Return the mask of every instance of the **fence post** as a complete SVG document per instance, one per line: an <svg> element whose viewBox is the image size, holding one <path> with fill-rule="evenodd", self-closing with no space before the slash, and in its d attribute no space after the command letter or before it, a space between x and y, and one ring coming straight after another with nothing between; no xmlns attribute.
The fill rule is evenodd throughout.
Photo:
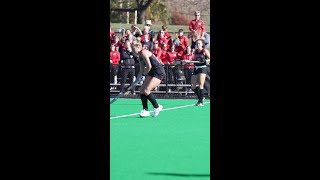
<svg viewBox="0 0 320 180"><path fill-rule="evenodd" d="M166 97L168 97L168 76L169 78L168 73L168 65L165 65L166 71Z"/></svg>
<svg viewBox="0 0 320 180"><path fill-rule="evenodd" d="M135 10L135 19L134 17L135 21L134 24L137 24L137 10Z"/></svg>

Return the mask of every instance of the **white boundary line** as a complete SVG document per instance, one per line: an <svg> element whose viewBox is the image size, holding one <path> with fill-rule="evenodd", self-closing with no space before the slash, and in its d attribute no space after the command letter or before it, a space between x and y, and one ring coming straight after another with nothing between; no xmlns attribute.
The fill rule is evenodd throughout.
<svg viewBox="0 0 320 180"><path fill-rule="evenodd" d="M122 115L120 116L110 117L110 119L115 119L119 118L133 116L141 114L139 113L133 113L135 114ZM192 106L196 106L193 104L189 105L181 106L176 107L163 109L162 111L170 110L175 109L183 108ZM211 102L205 102L202 104L208 104ZM151 112L153 111L148 111Z"/></svg>

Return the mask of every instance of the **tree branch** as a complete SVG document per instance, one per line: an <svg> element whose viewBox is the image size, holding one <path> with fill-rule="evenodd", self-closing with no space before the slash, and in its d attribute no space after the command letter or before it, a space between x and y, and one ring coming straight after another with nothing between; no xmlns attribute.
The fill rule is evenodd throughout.
<svg viewBox="0 0 320 180"><path fill-rule="evenodd" d="M150 5L153 1L154 0L148 0L145 5L142 5L141 9L144 10L146 10Z"/></svg>

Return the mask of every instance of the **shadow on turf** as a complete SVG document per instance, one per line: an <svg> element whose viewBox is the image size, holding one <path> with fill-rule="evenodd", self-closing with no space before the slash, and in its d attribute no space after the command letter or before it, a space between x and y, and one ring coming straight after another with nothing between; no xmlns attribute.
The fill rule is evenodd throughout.
<svg viewBox="0 0 320 180"><path fill-rule="evenodd" d="M159 173L153 172L149 172L145 174L151 175L166 176L172 176L187 177L210 177L210 174L189 174L173 173Z"/></svg>

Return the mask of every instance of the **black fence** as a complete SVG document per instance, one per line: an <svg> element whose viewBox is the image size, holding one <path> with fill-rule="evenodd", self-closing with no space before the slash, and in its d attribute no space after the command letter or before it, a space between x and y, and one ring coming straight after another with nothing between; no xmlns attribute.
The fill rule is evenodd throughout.
<svg viewBox="0 0 320 180"><path fill-rule="evenodd" d="M166 79L162 80L161 84L152 91L152 93L157 94L157 97L170 98L195 98L196 96L191 89L191 78L193 71L193 67L187 67L184 65L178 64L176 65L163 65L166 73ZM115 66L111 66L110 71L110 95L111 97L115 96L120 93L121 89L129 87L131 82L136 80L139 72L139 64L135 64L128 69L120 66L122 65ZM208 72L205 83L205 96L210 99L210 65L208 65ZM126 97L139 97L139 88L142 86L139 83L133 90L125 94ZM122 77L125 77L125 81L124 85L121 85Z"/></svg>

